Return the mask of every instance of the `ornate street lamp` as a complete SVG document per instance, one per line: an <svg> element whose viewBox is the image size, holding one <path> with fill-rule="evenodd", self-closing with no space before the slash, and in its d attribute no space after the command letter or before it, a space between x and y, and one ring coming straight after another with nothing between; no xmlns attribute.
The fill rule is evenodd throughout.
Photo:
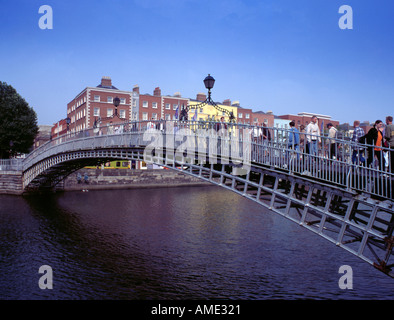
<svg viewBox="0 0 394 320"><path fill-rule="evenodd" d="M211 100L211 89L213 88L215 81L215 80L209 73L208 75L204 80L205 87L208 89L208 100Z"/></svg>
<svg viewBox="0 0 394 320"><path fill-rule="evenodd" d="M68 116L66 119L67 129L67 133L69 130L69 126L71 122L71 120Z"/></svg>
<svg viewBox="0 0 394 320"><path fill-rule="evenodd" d="M219 111L220 111L222 115L223 113L227 114L229 118L229 122L235 122L235 117L233 113L233 112L219 106L212 100L211 95L211 90L214 86L215 80L209 73L208 75L204 80L204 84L207 89L208 89L208 96L206 100L196 105L192 106L188 106L184 109L184 113L188 114L189 110L190 109L194 109L203 107L205 105L212 105L215 109Z"/></svg>
<svg viewBox="0 0 394 320"><path fill-rule="evenodd" d="M103 121L109 120L114 118L116 117L120 119L121 120L123 120L118 113L118 107L120 104L120 99L117 95L113 100L113 105L115 106L115 110L113 115L111 116L106 117L102 118L101 117L95 118L94 125L93 123L93 128L97 128L99 123L100 123Z"/></svg>
<svg viewBox="0 0 394 320"><path fill-rule="evenodd" d="M120 103L120 98L116 96L113 101L113 103L115 107L115 112L114 116L118 116L119 118L118 114L117 109Z"/></svg>

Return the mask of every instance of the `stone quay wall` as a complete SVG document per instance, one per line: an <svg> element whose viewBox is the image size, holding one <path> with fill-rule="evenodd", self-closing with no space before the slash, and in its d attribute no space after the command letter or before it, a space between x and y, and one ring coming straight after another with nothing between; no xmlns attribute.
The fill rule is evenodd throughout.
<svg viewBox="0 0 394 320"><path fill-rule="evenodd" d="M23 193L22 184L22 172L20 171L0 171L0 194L8 194L19 195Z"/></svg>
<svg viewBox="0 0 394 320"><path fill-rule="evenodd" d="M79 190L110 189L148 188L163 187L196 186L206 186L213 185L209 183L183 173L165 169L131 169L81 169L71 174L59 185L59 189L68 190ZM86 172L88 179L88 183L85 183L84 178ZM81 180L79 184L77 177L78 173L81 175Z"/></svg>
<svg viewBox="0 0 394 320"><path fill-rule="evenodd" d="M56 187L56 191L61 191L105 189L119 189L142 188L170 187L189 186L210 186L211 184L183 173L165 169L148 169L144 170L136 169L82 169L72 173ZM0 194L7 194L20 195L24 193L22 186L22 172L18 171L0 171ZM82 179L79 184L77 177L78 173L81 175ZM84 178L85 172L88 177L88 183L85 183Z"/></svg>

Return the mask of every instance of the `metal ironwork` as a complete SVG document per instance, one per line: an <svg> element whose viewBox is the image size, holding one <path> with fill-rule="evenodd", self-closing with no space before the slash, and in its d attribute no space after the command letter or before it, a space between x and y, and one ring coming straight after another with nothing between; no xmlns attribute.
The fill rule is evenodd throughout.
<svg viewBox="0 0 394 320"><path fill-rule="evenodd" d="M393 278L393 258L394 204L393 200L394 180L389 161L388 172L384 165L378 168L373 164L366 166L361 162L352 163L352 156L354 148L367 150L370 146L337 139L338 149L337 158L331 158L326 148L332 141L323 136L316 154L308 153L303 147L298 149L288 143L292 130L270 128L273 138L269 143L253 135L257 127L235 124L228 131L219 132L209 127L209 122L185 122L175 131L176 122L166 121L164 130L147 129L147 121L122 123L123 131L112 135L106 127L101 134L92 129L61 136L36 149L23 160L23 187L27 189L54 186L70 173L88 164L101 163L111 159L147 161L200 178L237 193L302 226L344 249ZM391 151L382 147L383 151Z"/></svg>
<svg viewBox="0 0 394 320"><path fill-rule="evenodd" d="M117 95L113 100L113 105L114 103L115 109L114 113L112 116L102 117L95 117L95 120L93 124L93 128L98 128L100 124L101 123L105 121L111 120L117 118L122 121L125 122L127 121L123 118L121 118L118 112L118 107L120 103L120 99Z"/></svg>
<svg viewBox="0 0 394 320"><path fill-rule="evenodd" d="M233 112L221 107L214 102L211 97L211 90L214 86L215 80L209 73L208 75L204 80L205 87L208 89L208 96L204 101L199 103L195 105L186 105L188 106L182 108L181 111L180 116L180 120L185 121L189 120L188 117L188 112L191 110L198 109L203 107L206 105L211 105L217 110L228 115L230 124L231 123L235 123L235 117Z"/></svg>

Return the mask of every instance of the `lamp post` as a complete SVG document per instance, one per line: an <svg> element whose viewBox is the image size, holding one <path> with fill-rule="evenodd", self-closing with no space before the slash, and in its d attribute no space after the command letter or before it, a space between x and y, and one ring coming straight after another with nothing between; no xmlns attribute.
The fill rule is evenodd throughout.
<svg viewBox="0 0 394 320"><path fill-rule="evenodd" d="M209 73L208 75L204 80L204 84L205 86L208 90L208 101L211 101L211 89L213 88L215 81L215 80Z"/></svg>
<svg viewBox="0 0 394 320"><path fill-rule="evenodd" d="M117 95L113 100L113 104L115 108L115 110L112 116L108 116L103 118L99 116L98 117L95 117L95 122L94 120L93 128L97 129L99 125L102 121L111 120L116 117L120 119L121 119L119 114L118 113L118 107L120 104L120 99ZM126 120L121 120L124 121Z"/></svg>
<svg viewBox="0 0 394 320"><path fill-rule="evenodd" d="M115 107L115 112L114 116L118 116L118 109L117 109L120 103L120 98L116 96L113 101L113 103Z"/></svg>
<svg viewBox="0 0 394 320"><path fill-rule="evenodd" d="M71 122L71 120L68 116L66 119L67 129L66 128L67 133L69 130L69 126Z"/></svg>
<svg viewBox="0 0 394 320"><path fill-rule="evenodd" d="M214 86L215 80L209 73L208 76L203 80L205 86L208 90L208 96L206 100L196 105L192 106L187 106L185 111L186 115L189 111L189 109L193 109L202 107L207 104L211 104L214 108L222 113L226 113L227 114L229 118L229 122L235 122L235 117L233 113L233 112L219 106L212 100L211 95L211 90Z"/></svg>

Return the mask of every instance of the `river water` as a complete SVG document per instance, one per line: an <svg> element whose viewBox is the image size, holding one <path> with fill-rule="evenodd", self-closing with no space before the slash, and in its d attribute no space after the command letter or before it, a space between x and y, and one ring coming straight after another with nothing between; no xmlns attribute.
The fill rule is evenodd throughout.
<svg viewBox="0 0 394 320"><path fill-rule="evenodd" d="M0 299L186 299L231 299L254 300L279 299L394 299L394 280L351 254L292 222L269 211L255 203L231 192L217 187L183 187L179 188L163 188L59 193L47 196L21 197L0 195ZM338 282L342 275L338 269L343 265L351 266L353 273L353 289L340 289ZM50 266L53 272L53 289L40 289L39 279L47 274L38 272L42 265Z"/></svg>

